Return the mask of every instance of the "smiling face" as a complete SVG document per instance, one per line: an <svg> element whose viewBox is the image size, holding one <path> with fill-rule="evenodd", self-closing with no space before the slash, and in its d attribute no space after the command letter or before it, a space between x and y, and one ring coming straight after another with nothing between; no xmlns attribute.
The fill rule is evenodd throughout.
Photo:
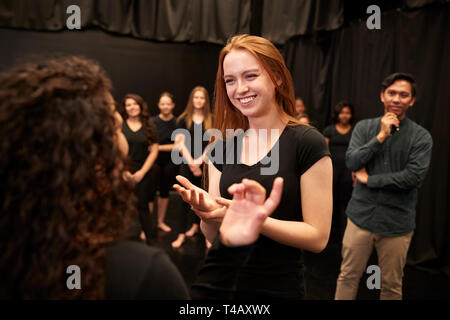
<svg viewBox="0 0 450 320"><path fill-rule="evenodd" d="M167 116L171 115L175 105L172 100L169 96L168 96L165 95L161 97L158 103L158 107L162 115Z"/></svg>
<svg viewBox="0 0 450 320"><path fill-rule="evenodd" d="M203 91L199 90L198 90L194 92L193 99L193 105L194 109L203 109L204 105L205 107L206 97Z"/></svg>
<svg viewBox="0 0 450 320"><path fill-rule="evenodd" d="M388 87L382 92L380 94L381 101L383 102L384 106L385 113L390 112L396 114L399 120L404 119L406 115L406 111L413 105L415 101L415 97L412 96L412 92L411 85L408 81L404 80L396 80L392 85Z"/></svg>
<svg viewBox="0 0 450 320"><path fill-rule="evenodd" d="M247 118L264 116L276 111L275 90L275 85L264 68L255 57L246 50L242 49L234 49L225 56L223 63L224 81L228 97L232 104Z"/></svg>
<svg viewBox="0 0 450 320"><path fill-rule="evenodd" d="M129 117L138 117L141 112L141 108L137 102L133 99L131 98L127 98L125 102L125 109L128 116Z"/></svg>

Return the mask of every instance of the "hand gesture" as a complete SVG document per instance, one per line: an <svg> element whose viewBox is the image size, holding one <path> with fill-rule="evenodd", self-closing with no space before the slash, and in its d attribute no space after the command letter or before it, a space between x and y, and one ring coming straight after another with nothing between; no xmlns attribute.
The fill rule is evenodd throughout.
<svg viewBox="0 0 450 320"><path fill-rule="evenodd" d="M124 171L122 175L123 179L128 182L133 181L133 176L130 171Z"/></svg>
<svg viewBox="0 0 450 320"><path fill-rule="evenodd" d="M364 166L363 168L362 168L355 172L354 173L357 181L361 182L359 183L367 184L368 179L368 175L367 171Z"/></svg>
<svg viewBox="0 0 450 320"><path fill-rule="evenodd" d="M217 208L211 211L202 211L197 209L191 208L202 220L203 221L207 223L214 223L218 224L222 223L224 217L228 208L231 204L232 201L221 197L217 197L215 200L218 206Z"/></svg>
<svg viewBox="0 0 450 320"><path fill-rule="evenodd" d="M182 176L179 175L175 177L181 185L176 184L172 186L180 195L184 201L191 205L192 209L195 210L208 212L214 210L218 207L216 203L206 191L192 184L189 180Z"/></svg>
<svg viewBox="0 0 450 320"><path fill-rule="evenodd" d="M392 126L394 126L398 129L400 123L398 119L397 115L391 112L387 112L381 119L381 124L380 133L379 133L384 139L391 135L391 130Z"/></svg>
<svg viewBox="0 0 450 320"><path fill-rule="evenodd" d="M222 222L220 229L221 239L222 243L228 246L239 246L248 245L255 242L259 236L263 224L266 218L275 210L279 203L281 198L283 187L283 178L275 178L270 196L265 200L266 190L260 184L255 181L243 178L242 183L230 185L228 192L233 195L233 199Z"/></svg>
<svg viewBox="0 0 450 320"><path fill-rule="evenodd" d="M135 172L132 176L133 181L137 184L140 183L145 175L142 171L139 170Z"/></svg>

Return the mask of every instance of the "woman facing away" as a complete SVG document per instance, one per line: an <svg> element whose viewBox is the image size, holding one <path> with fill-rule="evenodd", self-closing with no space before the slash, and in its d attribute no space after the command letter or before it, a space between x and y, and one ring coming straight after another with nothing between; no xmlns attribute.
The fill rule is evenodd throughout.
<svg viewBox="0 0 450 320"><path fill-rule="evenodd" d="M120 131L121 116L115 111L114 101L110 93L111 83L97 63L80 57L64 57L23 64L0 75L0 132L3 138L0 144L0 180L0 259L0 299L31 299L184 299L189 296L180 274L163 251L134 241L117 241L125 238L130 221L136 214L132 185L123 179L125 157L128 147ZM77 283L72 281L69 267L79 267L80 290L69 288Z"/></svg>
<svg viewBox="0 0 450 320"><path fill-rule="evenodd" d="M151 215L154 205L154 199L156 191L152 177L152 168L158 155L158 143L156 129L148 113L147 105L143 98L136 94L126 94L122 103L122 111L125 120L122 125L122 131L126 138L129 146L128 156L131 161L131 166L125 175L126 179L135 183L135 192L138 198L138 202L139 222L135 220L135 224L130 232L132 238L137 238L146 239L149 243L151 231Z"/></svg>
<svg viewBox="0 0 450 320"><path fill-rule="evenodd" d="M195 185L200 187L202 180L202 171L208 139L203 139L204 132L212 127L212 119L209 95L206 89L201 86L197 86L191 90L185 110L177 119L177 128L185 130L185 136L178 134L175 139L183 141L179 148L180 153L184 160L180 167L179 174L189 180ZM192 212L188 204L184 202L177 220L176 232L178 232L177 239L171 243L173 248L179 248L184 242L187 237L191 237L199 231L199 226L200 220L196 214Z"/></svg>
<svg viewBox="0 0 450 320"><path fill-rule="evenodd" d="M345 160L345 155L351 138L354 121L354 108L352 104L346 101L341 101L334 107L332 119L333 123L325 128L323 133L329 146L333 164L333 220L331 232L330 241L337 243L341 243L345 229L347 217L345 213L345 209L350 198L353 189L352 172L346 167Z"/></svg>
<svg viewBox="0 0 450 320"><path fill-rule="evenodd" d="M132 184L123 179L125 156L128 147L119 130L121 118L115 111L114 101L110 93L111 83L97 63L80 57L64 57L23 64L0 75L0 134L5 137L0 144L0 180L5 183L0 184L0 274L4 276L0 282L0 299L189 299L188 291L181 275L164 251L135 241L124 241L130 220L136 213ZM221 235L230 252L255 241L259 234L262 224L280 200L282 184L278 183L265 203L253 214L248 214L249 196L262 197L266 190L253 181L250 189L243 195L244 186L237 183L232 191L235 198L221 227ZM80 272L79 283L73 277L77 266Z"/></svg>
<svg viewBox="0 0 450 320"><path fill-rule="evenodd" d="M227 129L242 129L245 133L238 133L223 142L223 161L217 160L221 149L219 138L215 141L208 166L208 192L192 184L184 177L176 176L181 185L174 186L183 198L201 218L201 230L213 244L191 290L192 297L196 299L258 299L265 298L302 299L304 295L304 284L302 266L302 249L318 253L326 247L329 236L332 212L332 166L328 147L322 135L314 127L298 124L295 117L294 94L292 79L280 53L270 41L260 37L245 35L237 35L230 39L220 54L215 89L214 127L220 130L222 137L228 137ZM261 205L265 199L264 195L255 196L250 190L252 185L258 183L266 190L270 190L276 177L281 177L284 185L281 201L271 216L264 221L259 239L253 244L232 252L224 245L219 231L223 220L228 215L231 195L238 190L253 203L247 207L246 212L252 214L259 211Z"/></svg>

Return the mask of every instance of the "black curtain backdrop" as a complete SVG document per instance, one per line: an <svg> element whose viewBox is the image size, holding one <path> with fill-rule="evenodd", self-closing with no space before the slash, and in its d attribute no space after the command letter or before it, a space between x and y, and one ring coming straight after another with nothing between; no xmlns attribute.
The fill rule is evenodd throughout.
<svg viewBox="0 0 450 320"><path fill-rule="evenodd" d="M51 32L38 32L0 28L0 47L5 49L0 50L0 72L12 65L26 60L59 55L80 55L98 61L112 79L114 88L113 93L116 100L120 101L126 93L136 93L142 96L148 104L152 116L158 114L157 101L162 91L171 91L175 96L175 115L179 115L185 108L190 91L197 85L205 86L212 100L218 57L221 46L205 43L192 44L186 43L157 43L118 36L98 30Z"/></svg>
<svg viewBox="0 0 450 320"><path fill-rule="evenodd" d="M133 0L1 0L0 5L0 26L37 30L58 31L66 29L66 20L71 15L66 13L66 8L71 5L78 5L81 10L81 27L84 29L88 27L98 27L107 31L149 40L180 42L206 42L224 44L229 36L238 33L250 33L250 0Z"/></svg>
<svg viewBox="0 0 450 320"><path fill-rule="evenodd" d="M291 36L312 34L321 31L328 31L337 29L343 25L344 21L344 0L318 0L314 1L308 0L299 0L295 1L289 0L280 0L274 1L266 0L263 5L262 36L277 44L284 44Z"/></svg>
<svg viewBox="0 0 450 320"><path fill-rule="evenodd" d="M276 1L266 0L146 0L76 0L2 0L0 7L0 72L17 62L29 59L31 55L75 54L98 60L113 80L115 97L118 101L128 92L139 93L148 102L152 116L157 113L156 103L160 92L167 90L175 94L176 116L184 109L190 90L197 85L205 85L212 99L218 56L222 44L233 34L251 31L256 34L262 34L278 44L293 75L296 95L302 96L317 128L321 131L330 121L331 108L341 99L351 100L356 106L358 119L382 115L383 108L379 99L380 83L385 76L396 71L411 72L418 81L418 93L416 105L408 111L408 116L431 132L434 142L431 166L421 190L417 210L417 227L408 256L408 263L422 267L444 270L450 276L450 226L448 192L450 162L449 119L450 92L448 83L450 44L450 0L397 0L393 1L305 0ZM81 7L82 31L68 31L65 27L67 16L65 8L75 3ZM379 4L383 13L381 19L381 30L367 30L365 22L367 5Z"/></svg>
<svg viewBox="0 0 450 320"><path fill-rule="evenodd" d="M408 263L428 267L438 267L450 275L450 228L448 192L449 188L449 168L450 132L449 113L450 99L448 75L450 74L450 4L430 6L416 11L395 10L383 13L381 19L381 30L368 30L365 21L355 21L345 28L324 34L318 34L314 36L292 38L283 49L294 79L296 95L303 97L315 125L321 130L330 123L331 109L341 100L349 100L355 104L357 119L380 116L383 112L383 106L379 98L381 81L388 75L394 72L410 72L416 77L418 92L415 105L408 112L408 116L431 132L434 142L431 165L425 181L421 188L417 209L417 226L408 257Z"/></svg>

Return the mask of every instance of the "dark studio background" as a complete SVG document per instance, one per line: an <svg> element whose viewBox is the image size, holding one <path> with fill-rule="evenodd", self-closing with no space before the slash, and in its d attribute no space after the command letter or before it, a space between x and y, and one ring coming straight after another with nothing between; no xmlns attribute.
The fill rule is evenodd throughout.
<svg viewBox="0 0 450 320"><path fill-rule="evenodd" d="M266 37L279 47L293 76L296 95L302 96L315 125L321 130L330 123L331 109L342 99L350 100L356 107L356 118L361 119L382 115L383 107L379 99L380 83L385 76L395 71L408 72L415 75L418 87L416 103L408 113L409 117L430 131L434 140L432 160L427 177L421 189L417 210L417 226L408 256L408 265L432 272L441 272L450 276L449 160L450 140L449 117L450 95L448 76L450 72L450 0L416 0L384 1L315 0L171 0L136 1L128 0L62 0L1 0L0 5L0 72L35 55L53 55L58 53L82 55L99 61L113 81L115 98L120 101L125 94L131 92L141 94L149 105L151 114L156 116L158 95L165 90L174 93L176 105L175 114L179 115L184 108L191 89L198 85L206 86L212 100L219 51L229 36L239 33L249 33ZM369 30L366 26L366 8L374 3L382 9L381 30ZM73 4L80 5L82 29L70 31L66 27L66 8Z"/></svg>

